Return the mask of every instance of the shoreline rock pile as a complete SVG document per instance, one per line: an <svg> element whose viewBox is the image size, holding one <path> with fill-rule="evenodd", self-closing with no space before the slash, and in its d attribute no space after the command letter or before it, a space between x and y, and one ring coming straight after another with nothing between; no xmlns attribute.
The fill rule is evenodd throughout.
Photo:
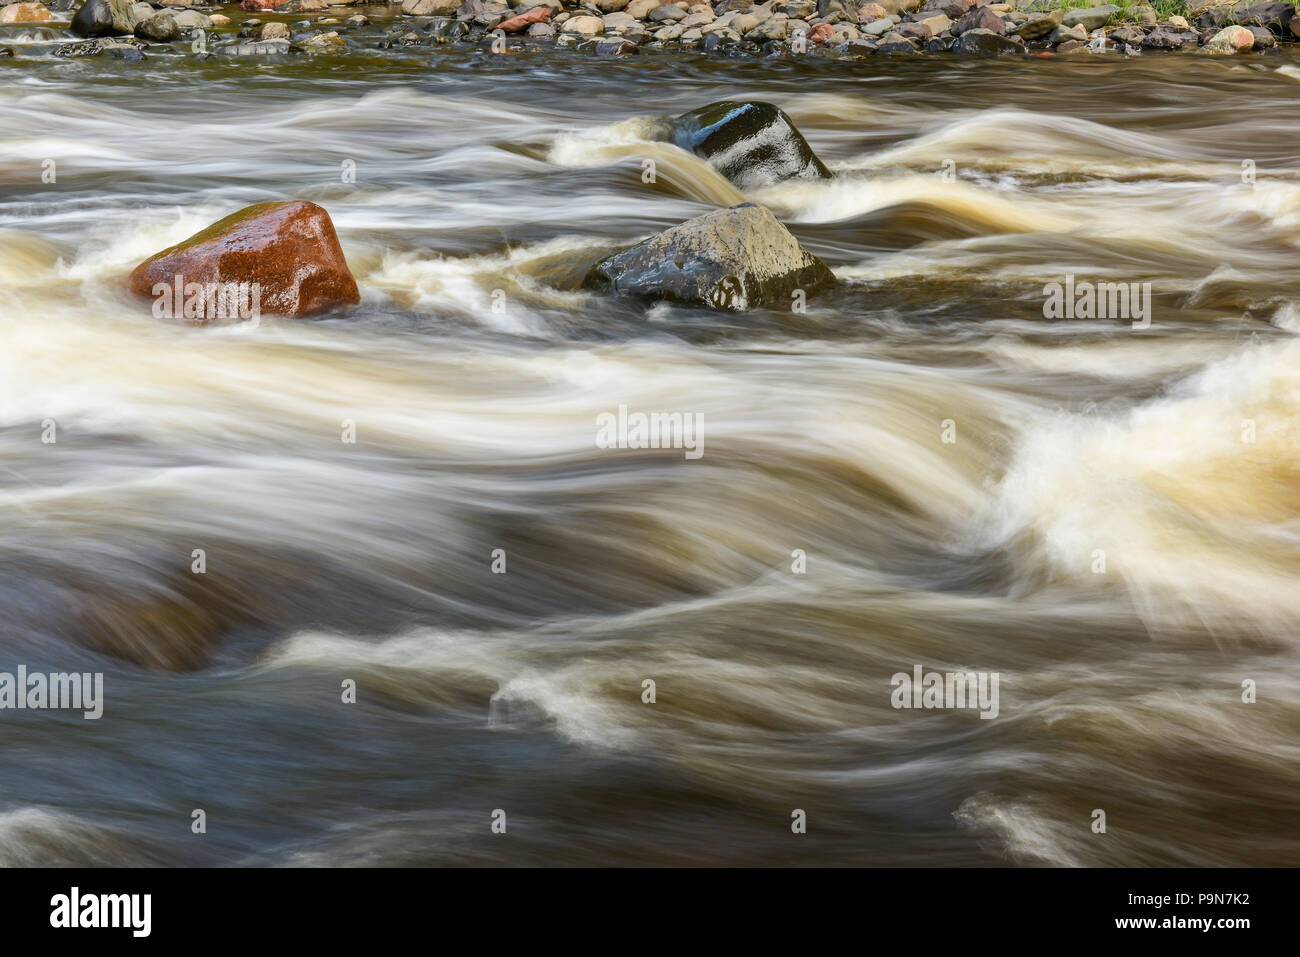
<svg viewBox="0 0 1300 957"><path fill-rule="evenodd" d="M1300 22L1292 2L1237 0L1188 0L1187 15L1162 17L1149 5L1121 7L1111 4L1069 9L1057 0L771 0L719 0L713 3L670 0L403 0L389 5L394 23L386 33L363 35L370 18L348 15L348 4L314 0L242 0L233 20L209 5L196 9L193 0L85 0L75 10L70 28L74 35L100 44L66 44L52 55L67 57L107 53L132 61L148 56L149 44L189 44L200 29L213 41L196 51L201 55L345 54L357 50L466 46L497 54L553 45L604 56L625 56L645 51L694 51L727 55L862 57L880 55L950 54L988 56L1026 54L1123 53L1183 51L1214 55L1278 51L1278 44L1300 40ZM54 9L69 10L77 0L53 0L48 4L26 0L0 6L0 24L49 23ZM285 24L240 17L244 13L308 15L291 29Z"/></svg>

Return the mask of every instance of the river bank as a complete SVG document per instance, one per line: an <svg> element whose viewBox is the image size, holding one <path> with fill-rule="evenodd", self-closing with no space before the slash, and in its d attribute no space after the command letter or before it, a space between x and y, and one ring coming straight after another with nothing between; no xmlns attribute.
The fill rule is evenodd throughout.
<svg viewBox="0 0 1300 957"><path fill-rule="evenodd" d="M1276 2L1115 4L1060 3L1055 0L1014 0L1010 4L965 0L885 0L881 3L851 0L723 1L714 4L647 0L509 0L405 0L399 5L331 4L324 0L245 0L239 5L164 4L113 0L56 0L50 3L14 3L0 8L0 59L107 57L135 63L151 56L231 56L278 59L303 55L346 56L369 52L476 46L486 55L539 54L559 46L599 56L689 52L726 56L859 58L922 55L1010 56L1119 55L1177 52L1211 55L1276 54L1300 37L1300 22L1291 3Z"/></svg>

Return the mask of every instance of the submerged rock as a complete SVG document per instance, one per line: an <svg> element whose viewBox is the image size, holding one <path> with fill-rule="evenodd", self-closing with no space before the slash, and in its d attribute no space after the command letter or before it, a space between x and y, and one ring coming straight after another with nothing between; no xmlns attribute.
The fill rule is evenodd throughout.
<svg viewBox="0 0 1300 957"><path fill-rule="evenodd" d="M133 3L129 0L87 0L74 16L70 24L71 31L79 36L88 38L131 34L137 22L137 18Z"/></svg>
<svg viewBox="0 0 1300 957"><path fill-rule="evenodd" d="M803 248L766 207L748 203L729 208L714 210L666 230L597 263L589 272L583 285L620 295L641 296L735 312L770 303L788 304L795 289L807 293L836 281L826 264Z"/></svg>
<svg viewBox="0 0 1300 957"><path fill-rule="evenodd" d="M289 53L291 48L290 40L282 38L269 40L245 42L224 48L221 52L237 56L278 55L285 55Z"/></svg>
<svg viewBox="0 0 1300 957"><path fill-rule="evenodd" d="M144 60L144 55L134 44L140 42L133 37L129 42L101 38L63 44L54 50L52 55L62 58L80 58L107 54L113 57L130 61Z"/></svg>
<svg viewBox="0 0 1300 957"><path fill-rule="evenodd" d="M258 313L298 317L360 302L357 285L347 265L329 215L321 206L303 201L262 203L240 210L179 243L150 257L133 271L127 285L137 295L153 298L157 284L171 288L191 284L258 283Z"/></svg>
<svg viewBox="0 0 1300 957"><path fill-rule="evenodd" d="M578 48L586 52L591 52L599 56L619 56L635 54L639 53L639 48L636 43L620 38L609 38L589 41Z"/></svg>
<svg viewBox="0 0 1300 957"><path fill-rule="evenodd" d="M341 53L347 51L347 41L334 31L314 35L302 41L301 45L304 50L311 53Z"/></svg>
<svg viewBox="0 0 1300 957"><path fill-rule="evenodd" d="M784 112L770 103L720 101L676 117L672 122L672 142L704 159L724 176L742 189L756 188L792 179L830 178L831 174Z"/></svg>

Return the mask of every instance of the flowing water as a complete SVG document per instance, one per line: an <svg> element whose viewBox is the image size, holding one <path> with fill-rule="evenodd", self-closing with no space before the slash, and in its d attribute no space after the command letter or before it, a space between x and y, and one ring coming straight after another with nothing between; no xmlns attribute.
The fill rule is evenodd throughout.
<svg viewBox="0 0 1300 957"><path fill-rule="evenodd" d="M506 56L422 50L280 64L0 60L0 670L104 671L104 713L0 710L0 864L562 864L1197 865L1300 864L1300 588L1300 176L1300 64L1287 55L1236 62L1183 56L1041 60L728 60L647 55L618 63L563 51ZM121 287L134 264L241 206L284 198L312 199L330 210L364 301L346 316L197 328L157 320ZM610 299L577 287L584 267L611 249L715 207L748 199L767 204L844 282L807 304L732 315ZM788 112L837 177L742 194L697 158L649 138L652 119L726 98L772 100ZM999 673L1000 713L892 708L891 676L914 668ZM619 408L703 414L705 452L597 448L596 417ZM1044 318L1044 286L1066 280L1151 283L1151 321Z"/></svg>

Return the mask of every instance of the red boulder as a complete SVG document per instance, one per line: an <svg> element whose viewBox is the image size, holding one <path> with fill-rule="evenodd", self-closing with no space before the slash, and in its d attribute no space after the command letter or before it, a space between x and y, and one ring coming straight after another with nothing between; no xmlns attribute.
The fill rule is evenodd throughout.
<svg viewBox="0 0 1300 957"><path fill-rule="evenodd" d="M329 215L321 206L303 201L259 203L234 213L176 245L157 253L135 268L128 281L131 292L158 300L160 294L178 307L180 294L195 283L210 288L232 284L256 284L259 300L258 315L304 316L360 301L357 285L349 270ZM180 308L171 308L165 314L182 319Z"/></svg>

